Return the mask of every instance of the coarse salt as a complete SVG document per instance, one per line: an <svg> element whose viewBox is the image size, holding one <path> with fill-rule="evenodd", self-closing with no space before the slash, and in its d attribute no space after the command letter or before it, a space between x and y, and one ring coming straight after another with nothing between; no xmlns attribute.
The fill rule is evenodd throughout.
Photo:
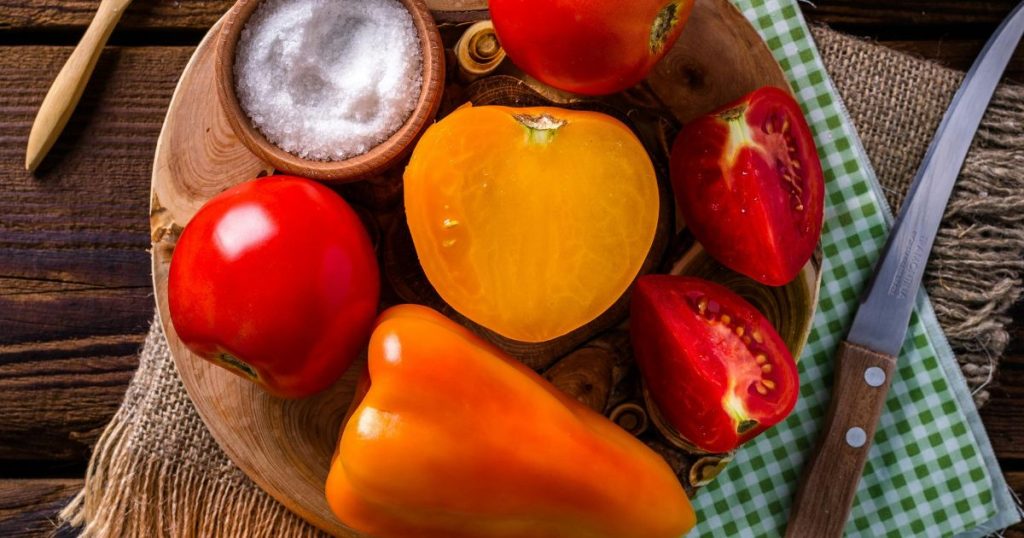
<svg viewBox="0 0 1024 538"><path fill-rule="evenodd" d="M422 84L422 59L418 36L410 12L397 0L264 0L250 17L242 32L236 51L234 70L237 97L243 110L270 142L299 157L324 161L342 160L365 153L388 138L400 128L415 108Z"/></svg>

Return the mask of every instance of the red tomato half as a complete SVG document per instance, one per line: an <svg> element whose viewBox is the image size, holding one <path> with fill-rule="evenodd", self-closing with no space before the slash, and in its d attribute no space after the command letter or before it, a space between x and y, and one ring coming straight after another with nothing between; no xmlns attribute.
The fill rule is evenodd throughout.
<svg viewBox="0 0 1024 538"><path fill-rule="evenodd" d="M336 381L367 344L378 305L379 273L371 242L358 216L338 194L315 182L295 177L276 176L242 183L209 200L191 220L177 242L172 259L168 283L170 316L178 336L195 354L263 386L269 393L284 397L303 397L325 389Z"/></svg>
<svg viewBox="0 0 1024 538"><path fill-rule="evenodd" d="M765 284L777 286L792 281L813 254L820 237L823 220L824 183L822 169L812 135L799 106L789 93L773 87L764 87L710 115L696 119L685 126L675 141L671 158L671 175L677 202L688 227L710 255L726 266Z"/></svg>
<svg viewBox="0 0 1024 538"><path fill-rule="evenodd" d="M630 328L636 358L648 391L661 415L686 440L701 450L714 453L728 452L784 419L795 405L799 389L797 367L788 349L769 321L751 305L727 288L698 278L663 275L650 275L639 278L632 295Z"/></svg>
<svg viewBox="0 0 1024 538"><path fill-rule="evenodd" d="M590 95L609 94L629 88L640 82L677 40L692 10L694 0L490 0L489 7L495 29L502 46L514 63L526 73L551 86L571 92Z"/></svg>

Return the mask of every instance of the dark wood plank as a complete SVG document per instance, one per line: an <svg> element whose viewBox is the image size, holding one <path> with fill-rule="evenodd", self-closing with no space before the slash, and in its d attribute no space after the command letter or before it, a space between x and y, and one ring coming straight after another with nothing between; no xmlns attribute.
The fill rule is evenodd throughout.
<svg viewBox="0 0 1024 538"><path fill-rule="evenodd" d="M1006 472L1005 476L1010 487L1019 497L1024 491L1024 470L1016 470L1014 471ZM1007 530L1003 536L1006 538L1024 538L1024 523L1015 526Z"/></svg>
<svg viewBox="0 0 1024 538"><path fill-rule="evenodd" d="M207 30L233 4L233 0L135 0L125 13L118 27L123 30L160 28L165 29ZM0 0L0 27L16 31L50 29L84 28L92 18L99 4L99 0Z"/></svg>
<svg viewBox="0 0 1024 538"><path fill-rule="evenodd" d="M63 136L35 178L23 170L24 148L32 118L55 73L71 50L66 47L0 47L0 174L4 187L0 192L0 410L0 458L84 462L98 434L118 406L135 366L137 353L154 312L149 272L148 197L153 150L166 108L179 75L192 51L186 47L111 48L102 55L94 78Z"/></svg>
<svg viewBox="0 0 1024 538"><path fill-rule="evenodd" d="M126 387L137 366L137 356L141 343L139 334L127 334L68 339L63 341L3 346L0 351L0 408L4 410L0 424L0 460L43 460L47 462L79 462L87 459L93 444L123 399Z"/></svg>
<svg viewBox="0 0 1024 538"><path fill-rule="evenodd" d="M907 53L916 57L926 59L954 69L965 71L969 69L986 42L985 38L972 39L912 40L896 40L886 39L878 40L879 44ZM1005 72L1005 81L1024 84L1024 46L1017 50Z"/></svg>
<svg viewBox="0 0 1024 538"><path fill-rule="evenodd" d="M995 385L990 389L991 400L980 413L998 457L1007 463L1003 467L1018 471L1024 471L1024 302L1019 302L1011 312L1014 322L1009 329L1011 339L1007 353L1001 362ZM1024 483L1018 482L1018 486L1015 490L1024 497Z"/></svg>
<svg viewBox="0 0 1024 538"><path fill-rule="evenodd" d="M801 4L802 10L809 19L848 27L857 26L889 31L899 28L915 31L972 31L996 25L1017 2L1013 0L821 0ZM230 5L233 0L136 0L126 12L121 24L121 29L208 29ZM81 28L88 24L98 4L98 0L0 0L0 29L21 31L25 30Z"/></svg>
<svg viewBox="0 0 1024 538"><path fill-rule="evenodd" d="M0 479L0 536L10 538L51 536L58 529L57 514L74 496L82 487L82 479ZM57 533L69 536L74 533Z"/></svg>
<svg viewBox="0 0 1024 538"><path fill-rule="evenodd" d="M999 458L1009 460L1018 460L1020 464L1024 464L1024 370L1019 355L1003 362L995 384L990 388L991 400L981 411L981 416L987 430L994 449Z"/></svg>
<svg viewBox="0 0 1024 538"><path fill-rule="evenodd" d="M837 25L851 26L856 25L880 30L895 27L913 28L917 31L937 27L944 29L964 29L973 25L983 27L996 25L1018 2L1014 0L822 0L801 4L802 11L809 19Z"/></svg>

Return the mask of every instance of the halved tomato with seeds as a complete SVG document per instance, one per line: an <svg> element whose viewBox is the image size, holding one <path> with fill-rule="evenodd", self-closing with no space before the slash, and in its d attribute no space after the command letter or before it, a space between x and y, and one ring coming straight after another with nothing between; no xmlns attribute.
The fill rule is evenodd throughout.
<svg viewBox="0 0 1024 538"><path fill-rule="evenodd" d="M710 255L727 267L765 284L776 286L792 281L813 254L820 237L823 217L824 183L821 165L812 135L799 106L790 94L778 88L764 87L712 114L696 119L685 126L674 143L671 160L672 182L679 207L688 227Z"/></svg>
<svg viewBox="0 0 1024 538"><path fill-rule="evenodd" d="M700 450L715 453L728 452L784 419L794 407L799 392L799 380L795 361L771 323L753 306L727 288L698 278L664 275L647 275L638 280L632 297L630 329L636 359L649 393L662 419L673 427L682 438Z"/></svg>

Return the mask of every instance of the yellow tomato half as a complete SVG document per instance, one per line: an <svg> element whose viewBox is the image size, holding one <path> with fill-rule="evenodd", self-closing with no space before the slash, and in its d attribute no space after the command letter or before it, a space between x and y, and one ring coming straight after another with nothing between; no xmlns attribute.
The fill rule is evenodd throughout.
<svg viewBox="0 0 1024 538"><path fill-rule="evenodd" d="M403 177L407 219L417 254L428 279L443 299L467 318L508 338L535 343L556 338L590 322L615 303L635 279L653 242L659 215L659 195L655 171L645 148L628 127L606 114L549 107L517 108L496 106L462 107L428 129L416 147Z"/></svg>

